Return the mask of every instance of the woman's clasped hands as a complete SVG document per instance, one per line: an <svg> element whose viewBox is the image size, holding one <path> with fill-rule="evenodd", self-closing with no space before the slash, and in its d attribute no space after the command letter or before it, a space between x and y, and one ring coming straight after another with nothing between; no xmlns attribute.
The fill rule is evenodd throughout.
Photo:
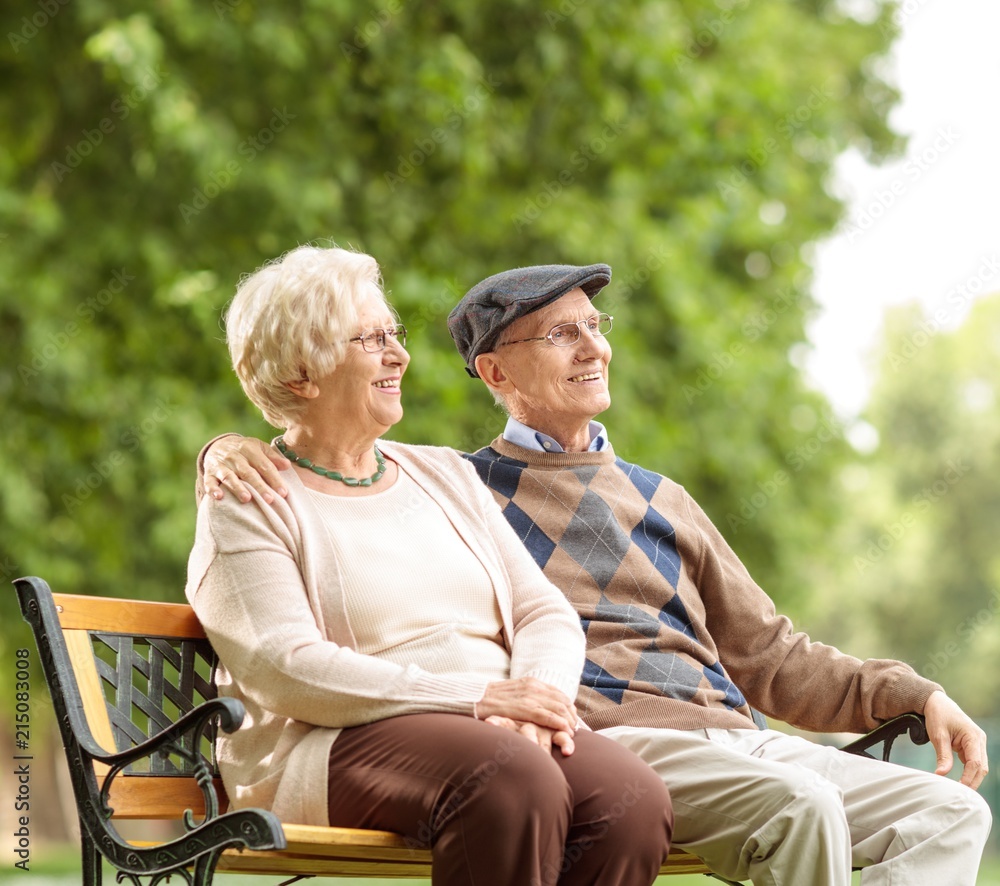
<svg viewBox="0 0 1000 886"><path fill-rule="evenodd" d="M559 748L563 756L570 756L575 748L573 736L580 723L575 706L562 691L530 676L489 683L483 697L475 706L475 717L491 724L517 732L538 745L544 752L549 753L553 745Z"/></svg>

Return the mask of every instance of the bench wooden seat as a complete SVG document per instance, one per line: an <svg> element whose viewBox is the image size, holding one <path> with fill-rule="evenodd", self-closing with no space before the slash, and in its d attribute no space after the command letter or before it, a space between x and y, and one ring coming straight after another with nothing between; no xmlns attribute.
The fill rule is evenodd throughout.
<svg viewBox="0 0 1000 886"><path fill-rule="evenodd" d="M301 876L407 878L430 878L431 852L397 834L381 831L283 824L269 811L254 809L231 810L214 760L216 730L234 731L245 714L239 701L217 697L215 682L216 657L191 607L187 605L52 593L46 581L32 577L14 581L23 615L33 629L65 747L81 823L84 885L100 884L103 858L135 884L145 875L154 886L172 871L194 886L211 883L215 871L280 875L287 879ZM921 717L907 714L844 749L862 754L881 742L886 760L894 738L907 732L917 744L927 741ZM160 819L180 821L180 835L156 843L125 840L120 834L115 821ZM711 873L698 857L675 849L664 864L661 874Z"/></svg>

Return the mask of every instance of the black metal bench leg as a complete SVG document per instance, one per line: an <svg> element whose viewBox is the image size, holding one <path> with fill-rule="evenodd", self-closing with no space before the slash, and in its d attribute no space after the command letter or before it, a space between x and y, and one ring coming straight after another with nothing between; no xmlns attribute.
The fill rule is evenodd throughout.
<svg viewBox="0 0 1000 886"><path fill-rule="evenodd" d="M202 856L197 861L193 873L192 881L192 886L211 886L214 875L214 870L221 851L215 851Z"/></svg>
<svg viewBox="0 0 1000 886"><path fill-rule="evenodd" d="M83 886L101 886L102 880L102 857L98 851L94 842L85 827L81 826L82 879Z"/></svg>

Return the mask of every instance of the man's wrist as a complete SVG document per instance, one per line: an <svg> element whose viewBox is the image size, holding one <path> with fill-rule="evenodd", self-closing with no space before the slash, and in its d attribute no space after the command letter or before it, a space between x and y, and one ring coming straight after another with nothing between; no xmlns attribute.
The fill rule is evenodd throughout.
<svg viewBox="0 0 1000 886"><path fill-rule="evenodd" d="M935 688L930 692L925 700L921 713L926 713L927 708L931 703L932 699L939 694L946 700L948 697L945 691L940 688Z"/></svg>

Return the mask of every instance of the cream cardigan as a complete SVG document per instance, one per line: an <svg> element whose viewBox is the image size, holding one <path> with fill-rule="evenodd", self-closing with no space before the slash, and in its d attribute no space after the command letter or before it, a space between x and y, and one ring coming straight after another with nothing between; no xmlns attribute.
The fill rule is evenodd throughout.
<svg viewBox="0 0 1000 886"><path fill-rule="evenodd" d="M340 729L409 713L433 711L472 715L474 703L482 698L487 683L480 677L440 677L412 665L406 667L357 653L345 609L339 568L322 521L294 469L283 475L290 494L267 505L258 495L246 506L228 494L221 502L204 497L199 508L195 543L189 561L186 593L220 658L219 694L240 699L248 711L242 728L219 741L219 766L233 806L270 808L285 822L327 825L328 756ZM380 442L380 449L399 464L441 508L488 573L498 600L510 662L510 678L533 676L576 698L584 656L584 640L578 617L561 592L545 579L468 462L451 449Z"/></svg>

